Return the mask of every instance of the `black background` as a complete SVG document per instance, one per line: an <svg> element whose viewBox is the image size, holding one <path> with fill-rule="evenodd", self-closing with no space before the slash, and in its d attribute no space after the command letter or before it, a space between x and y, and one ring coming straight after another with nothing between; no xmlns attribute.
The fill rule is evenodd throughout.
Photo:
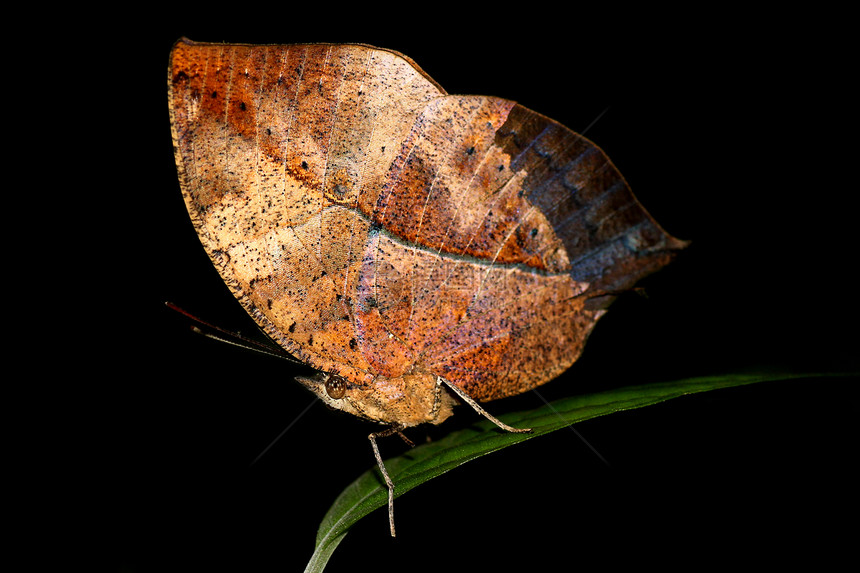
<svg viewBox="0 0 860 573"><path fill-rule="evenodd" d="M855 226L856 162L841 139L848 121L845 51L834 15L589 12L578 11L366 6L346 12L327 5L292 5L274 11L233 4L230 9L183 19L169 12L117 18L112 27L53 46L53 57L73 62L66 85L83 94L74 113L81 143L68 148L79 159L67 173L63 209L72 230L52 246L70 262L66 306L78 312L60 328L64 375L35 383L41 402L60 406L43 440L45 489L57 495L64 531L88 533L77 548L87 560L115 571L300 571L312 553L317 526L339 491L374 463L366 435L374 428L316 404L254 464L255 458L310 404L312 397L291 378L311 371L192 335L185 319L163 306L167 299L224 328L255 334L255 329L208 261L186 214L176 177L166 101L167 56L175 39L256 43L361 42L406 53L450 93L480 93L513 99L587 135L610 155L643 204L669 232L694 244L675 264L642 283L648 296L622 297L596 329L583 356L564 376L539 390L547 398L691 376L761 370L784 372L858 371ZM326 571L511 569L646 564L686 566L789 563L805 558L826 562L848 549L840 515L856 512L856 429L858 398L856 379L815 378L714 392L582 423L575 428L599 456L572 431L560 431L473 461L397 499L398 539L389 539L384 509L358 523L338 549ZM474 422L476 415L462 410L442 427L410 431L416 441ZM541 400L532 393L489 405L494 413L537 407ZM398 439L381 442L385 457L404 451ZM60 285L42 281L54 297ZM35 372L56 366L47 359Z"/></svg>

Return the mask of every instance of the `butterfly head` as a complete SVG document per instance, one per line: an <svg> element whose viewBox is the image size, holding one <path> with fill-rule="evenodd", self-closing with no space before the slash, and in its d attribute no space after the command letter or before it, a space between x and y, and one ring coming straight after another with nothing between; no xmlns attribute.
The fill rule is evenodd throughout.
<svg viewBox="0 0 860 573"><path fill-rule="evenodd" d="M354 381L337 374L321 372L312 377L296 377L296 380L308 388L328 406L368 420L385 424L396 424L407 427L425 423L439 424L451 415L456 401L436 380L436 376L426 372L407 374L391 378L378 376L369 381Z"/></svg>

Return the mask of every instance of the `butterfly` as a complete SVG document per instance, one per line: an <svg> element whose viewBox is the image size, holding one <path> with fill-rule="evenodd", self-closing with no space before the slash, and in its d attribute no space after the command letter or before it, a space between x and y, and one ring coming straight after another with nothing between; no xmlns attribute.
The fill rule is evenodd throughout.
<svg viewBox="0 0 860 573"><path fill-rule="evenodd" d="M559 376L581 355L587 337L616 295L670 262L686 245L663 230L636 199L619 171L593 142L539 113L500 97L450 95L409 58L396 52L364 45L251 45L200 43L181 38L171 50L168 74L169 108L179 181L190 218L207 253L238 301L276 344L320 374L297 379L329 406L384 426L368 438L389 491L389 521L394 536L393 487L375 440L423 423L440 424L463 402L507 431L529 431L507 426L483 409L482 403L528 391Z"/></svg>

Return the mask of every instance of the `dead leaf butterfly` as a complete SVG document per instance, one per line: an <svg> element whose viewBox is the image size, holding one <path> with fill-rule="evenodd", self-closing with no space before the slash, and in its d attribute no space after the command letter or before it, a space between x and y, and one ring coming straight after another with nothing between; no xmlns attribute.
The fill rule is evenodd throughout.
<svg viewBox="0 0 860 573"><path fill-rule="evenodd" d="M258 324L282 349L321 372L317 377L298 379L329 406L387 426L369 438L389 490L389 513L393 535L393 486L377 450L376 439L422 423L439 424L453 414L454 405L463 401L507 431L518 431L491 417L478 403L523 393L560 375L580 356L587 337L615 295L667 264L686 243L669 236L642 207L617 169L596 145L556 122L511 101L494 97L449 95L406 56L365 45L244 45L197 43L183 39L174 44L169 63L169 106L179 179L188 211L201 241L227 285Z"/></svg>

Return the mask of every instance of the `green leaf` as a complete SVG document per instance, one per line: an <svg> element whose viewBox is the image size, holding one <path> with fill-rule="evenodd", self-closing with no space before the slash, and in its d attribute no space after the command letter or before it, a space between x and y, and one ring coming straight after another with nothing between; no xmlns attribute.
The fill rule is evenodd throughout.
<svg viewBox="0 0 860 573"><path fill-rule="evenodd" d="M684 395L766 381L772 381L806 377L811 375L735 375L686 379L677 381L622 388L588 395L574 396L528 411L509 414L499 418L504 422L515 427L533 429L530 434L516 434L504 432L485 419L465 429L454 432L437 441L415 447L401 456L385 461L387 470L395 485L395 497L399 496L419 485L471 460L514 444L564 428L572 424L607 414L651 405ZM360 519L371 512L387 505L387 489L377 467L373 467L348 486L337 498L323 519L318 531L314 553L305 570L306 573L317 573L322 571L334 551L351 527Z"/></svg>

